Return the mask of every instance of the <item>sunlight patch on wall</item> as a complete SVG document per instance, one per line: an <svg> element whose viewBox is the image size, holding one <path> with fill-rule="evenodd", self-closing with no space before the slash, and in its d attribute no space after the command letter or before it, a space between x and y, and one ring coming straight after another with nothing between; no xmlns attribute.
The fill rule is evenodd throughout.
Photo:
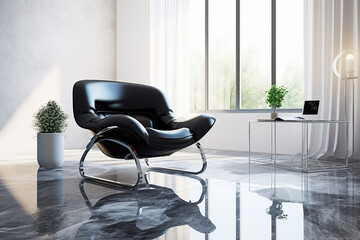
<svg viewBox="0 0 360 240"><path fill-rule="evenodd" d="M57 64L52 67L48 73L36 88L29 95L21 105L17 109L13 115L0 131L0 150L1 158L21 152L28 152L32 154L36 154L36 131L32 128L33 118L36 111L49 100L54 100L60 103L61 97L61 72L59 64Z"/></svg>

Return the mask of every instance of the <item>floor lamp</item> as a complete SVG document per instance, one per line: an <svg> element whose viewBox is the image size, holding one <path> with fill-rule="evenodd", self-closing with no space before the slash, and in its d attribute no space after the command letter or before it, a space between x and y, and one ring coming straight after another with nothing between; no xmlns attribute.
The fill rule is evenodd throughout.
<svg viewBox="0 0 360 240"><path fill-rule="evenodd" d="M351 144L353 153L354 151L354 109L355 111L354 104L354 80L359 78L355 72L355 58L353 54L352 53L348 53L345 58L346 64L346 75L344 78L339 71L337 69L337 63L339 60L347 51L344 51L335 57L333 64L333 69L334 73L339 77L342 77L342 78L340 79L345 81L344 88L345 117L345 121L349 121L347 110L348 105L347 104L346 92L347 88L347 82L351 80L351 86L352 96L351 100L352 114L352 146Z"/></svg>

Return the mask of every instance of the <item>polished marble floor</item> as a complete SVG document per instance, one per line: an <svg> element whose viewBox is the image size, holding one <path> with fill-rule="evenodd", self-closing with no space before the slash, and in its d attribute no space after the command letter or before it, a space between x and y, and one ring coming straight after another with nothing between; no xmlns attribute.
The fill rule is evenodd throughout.
<svg viewBox="0 0 360 240"><path fill-rule="evenodd" d="M49 170L39 169L34 157L27 156L9 157L0 161L0 239L183 239L187 240L214 239L243 239L247 240L284 239L360 239L360 165L352 163L349 170L302 173L294 170L277 168L270 165L249 164L245 153L206 150L209 162L207 171L196 178L155 173L149 173L150 183L135 189L113 188L88 182L82 180L78 172L78 161L82 151L66 151L64 165L62 169ZM100 152L94 151L89 156L85 167L89 173L122 181L133 181L133 163L129 161L105 159ZM151 160L154 165L173 165L194 169L200 165L200 157L195 152L181 152L170 157ZM146 164L141 163L145 170Z"/></svg>

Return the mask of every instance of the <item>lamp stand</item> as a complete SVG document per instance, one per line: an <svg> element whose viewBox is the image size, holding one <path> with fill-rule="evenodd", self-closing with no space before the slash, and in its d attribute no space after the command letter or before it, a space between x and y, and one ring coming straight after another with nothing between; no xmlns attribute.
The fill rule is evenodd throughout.
<svg viewBox="0 0 360 240"><path fill-rule="evenodd" d="M352 104L352 136L352 142L351 140L352 151L354 154L354 125L355 127L354 120L354 109L355 111L354 104L354 99L355 101L354 94L354 80L358 78L358 76L356 76L352 73L348 73L346 77L341 80L345 80L344 92L345 116L345 120L349 122L349 120L347 110L347 100L346 95L347 85L347 81L350 80L351 82L351 86L352 94L351 98Z"/></svg>

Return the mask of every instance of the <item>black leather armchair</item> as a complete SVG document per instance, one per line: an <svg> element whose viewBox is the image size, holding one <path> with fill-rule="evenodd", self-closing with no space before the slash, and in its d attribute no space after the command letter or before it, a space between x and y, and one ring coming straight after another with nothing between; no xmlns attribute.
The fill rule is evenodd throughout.
<svg viewBox="0 0 360 240"><path fill-rule="evenodd" d="M147 158L151 157L166 156L189 146L195 143L200 151L203 161L203 166L199 171L193 172L173 169L157 168L153 168L153 170L158 170L172 171L186 173L199 174L205 170L207 165L205 156L198 141L208 132L215 122L214 117L207 115L201 115L187 121L180 122L175 119L163 93L159 89L149 86L115 81L95 80L82 80L75 83L73 90L73 107L75 122L81 127L90 130L94 135L87 146L85 151L80 161L79 172L85 178L128 186L135 186L142 181L142 171L139 159L144 159L148 165ZM134 159L136 163L138 174L138 178L136 183L132 185L120 182L116 182L106 179L85 175L84 168L84 161L88 152L95 143L104 154L113 158Z"/></svg>

